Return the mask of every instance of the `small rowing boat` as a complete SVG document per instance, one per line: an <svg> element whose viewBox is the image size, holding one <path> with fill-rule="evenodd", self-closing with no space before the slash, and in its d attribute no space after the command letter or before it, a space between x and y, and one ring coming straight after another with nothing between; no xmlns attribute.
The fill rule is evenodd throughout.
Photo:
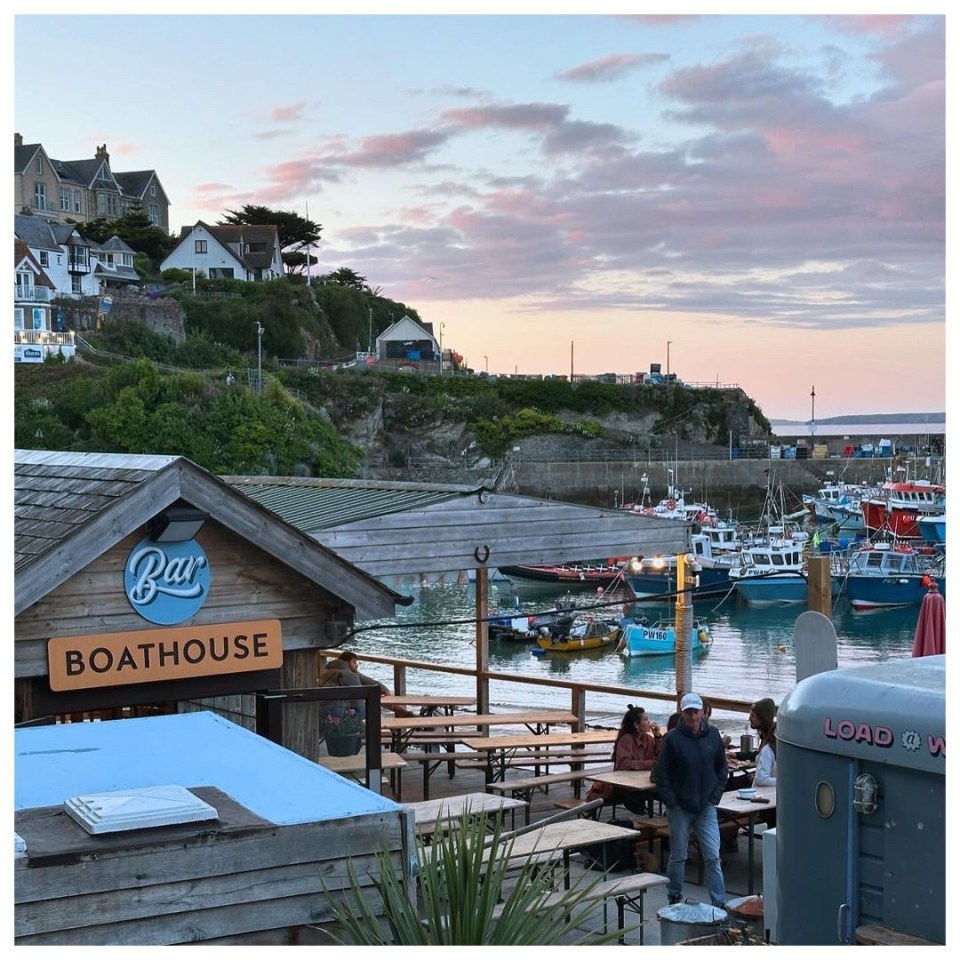
<svg viewBox="0 0 960 960"><path fill-rule="evenodd" d="M575 624L566 635L550 634L537 637L537 645L542 651L557 652L575 652L600 648L616 644L621 635L621 626L613 621L588 619Z"/></svg>

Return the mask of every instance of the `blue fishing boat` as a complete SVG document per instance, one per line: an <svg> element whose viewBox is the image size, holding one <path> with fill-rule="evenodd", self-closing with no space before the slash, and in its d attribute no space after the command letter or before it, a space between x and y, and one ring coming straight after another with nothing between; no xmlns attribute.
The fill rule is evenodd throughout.
<svg viewBox="0 0 960 960"><path fill-rule="evenodd" d="M729 577L739 597L750 606L772 606L805 604L808 600L808 583L802 542L794 538L778 538L743 550L737 562L730 570ZM840 559L831 553L832 579L831 588L834 598L840 594L844 586Z"/></svg>
<svg viewBox="0 0 960 960"><path fill-rule="evenodd" d="M617 649L624 657L674 655L676 651L676 629L673 621L661 620L649 624L643 616L640 620L627 618L622 622L623 630ZM693 653L704 653L708 648L711 640L709 630L705 624L695 619L691 632L691 649Z"/></svg>
<svg viewBox="0 0 960 960"><path fill-rule="evenodd" d="M928 547L916 549L907 544L874 543L865 545L851 555L845 582L845 590L852 609L859 611L888 607L918 605L926 594L931 581L936 582L941 594L946 595L944 555Z"/></svg>
<svg viewBox="0 0 960 960"><path fill-rule="evenodd" d="M690 537L693 558L694 584L691 595L694 600L725 596L731 589L729 571L736 554L717 554L707 530ZM624 578L637 600L654 600L671 594L677 589L676 557L669 555L631 559L625 566Z"/></svg>
<svg viewBox="0 0 960 960"><path fill-rule="evenodd" d="M946 515L944 511L943 513L918 516L917 525L923 540L927 543L938 545L943 545L946 541Z"/></svg>

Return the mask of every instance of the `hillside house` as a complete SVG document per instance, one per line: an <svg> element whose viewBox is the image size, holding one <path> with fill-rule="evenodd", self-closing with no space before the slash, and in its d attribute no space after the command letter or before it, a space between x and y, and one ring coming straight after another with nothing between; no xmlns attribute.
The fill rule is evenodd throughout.
<svg viewBox="0 0 960 960"><path fill-rule="evenodd" d="M179 243L161 264L161 271L173 268L188 270L211 279L235 279L253 282L279 278L285 275L277 227L273 225L209 225L199 220L193 227L182 227Z"/></svg>
<svg viewBox="0 0 960 960"><path fill-rule="evenodd" d="M14 362L42 363L49 354L61 353L65 358L72 358L76 353L74 333L62 329L62 316L59 311L54 313L51 307L55 286L39 262L21 240L15 239L14 250L15 276L14 323Z"/></svg>
<svg viewBox="0 0 960 960"><path fill-rule="evenodd" d="M406 315L382 332L376 339L376 351L377 361L381 363L393 361L399 363L410 362L416 364L425 361L438 362L440 357L440 347L432 332L432 324L423 325Z"/></svg>

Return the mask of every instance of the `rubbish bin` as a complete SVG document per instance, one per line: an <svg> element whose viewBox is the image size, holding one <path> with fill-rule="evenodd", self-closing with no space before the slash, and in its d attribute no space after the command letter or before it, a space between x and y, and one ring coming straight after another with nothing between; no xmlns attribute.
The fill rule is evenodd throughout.
<svg viewBox="0 0 960 960"><path fill-rule="evenodd" d="M685 901L680 903L661 908L657 913L660 924L660 941L662 945L674 945L687 941L717 934L723 929L728 913L721 908L695 901Z"/></svg>

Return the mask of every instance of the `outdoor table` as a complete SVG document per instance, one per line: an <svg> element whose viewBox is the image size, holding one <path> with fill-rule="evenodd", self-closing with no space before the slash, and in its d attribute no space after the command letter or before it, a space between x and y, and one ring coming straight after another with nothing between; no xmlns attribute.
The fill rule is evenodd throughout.
<svg viewBox="0 0 960 960"><path fill-rule="evenodd" d="M459 713L443 716L388 717L381 720L381 729L391 736L391 749L396 753L403 753L415 733L432 731L451 732L460 728L488 729L492 726L505 725L525 726L535 734L547 732L552 724L575 724L578 718L566 710L536 710L524 712L496 714L481 714ZM442 762L447 761L450 777L454 775L455 747L453 742L456 738L452 735L445 744L446 750L433 761L423 760L424 780L424 799L428 797L429 775ZM397 798L401 796L400 772L397 771Z"/></svg>
<svg viewBox="0 0 960 960"><path fill-rule="evenodd" d="M639 831L587 818L558 821L521 833L513 838L510 859L524 859L531 856L558 854L562 855L564 871L564 888L569 888L569 877L570 855L574 851L585 846L638 835ZM511 842L509 835L501 841L507 843Z"/></svg>
<svg viewBox="0 0 960 960"><path fill-rule="evenodd" d="M717 808L718 814L724 814L728 818L738 819L747 818L748 840L748 896L754 892L754 824L758 814L776 809L776 787L757 787L755 796L759 799L766 799L768 803L759 803L740 798L737 790L725 791Z"/></svg>
<svg viewBox="0 0 960 960"><path fill-rule="evenodd" d="M476 696L462 696L406 695L385 695L380 698L381 705L387 707L401 706L410 707L439 707L445 716L453 714L456 707L471 706L476 703Z"/></svg>
<svg viewBox="0 0 960 960"><path fill-rule="evenodd" d="M487 753L486 783L505 780L507 757L514 757L521 751L533 750L529 755L530 763L536 767L538 749L553 746L584 746L591 744L614 742L618 732L614 730L598 730L563 733L543 733L536 735L511 735L464 738L462 741L469 749ZM499 777L495 777L495 758L498 758ZM571 767L577 762L571 760ZM604 756L603 761L610 759Z"/></svg>
<svg viewBox="0 0 960 960"><path fill-rule="evenodd" d="M319 765L333 772L350 777L368 787L367 779L370 775L366 767L366 751L362 749L359 754L342 757L321 756L318 760ZM380 771L395 771L407 765L406 761L401 757L389 751L383 751L380 756Z"/></svg>
<svg viewBox="0 0 960 960"><path fill-rule="evenodd" d="M503 810L510 810L513 817L517 808L526 808L529 803L520 799L495 796L484 792L476 792L462 795L404 804L405 809L414 810L417 833L430 832L439 819L443 824L458 820L465 811L473 814L484 815Z"/></svg>

